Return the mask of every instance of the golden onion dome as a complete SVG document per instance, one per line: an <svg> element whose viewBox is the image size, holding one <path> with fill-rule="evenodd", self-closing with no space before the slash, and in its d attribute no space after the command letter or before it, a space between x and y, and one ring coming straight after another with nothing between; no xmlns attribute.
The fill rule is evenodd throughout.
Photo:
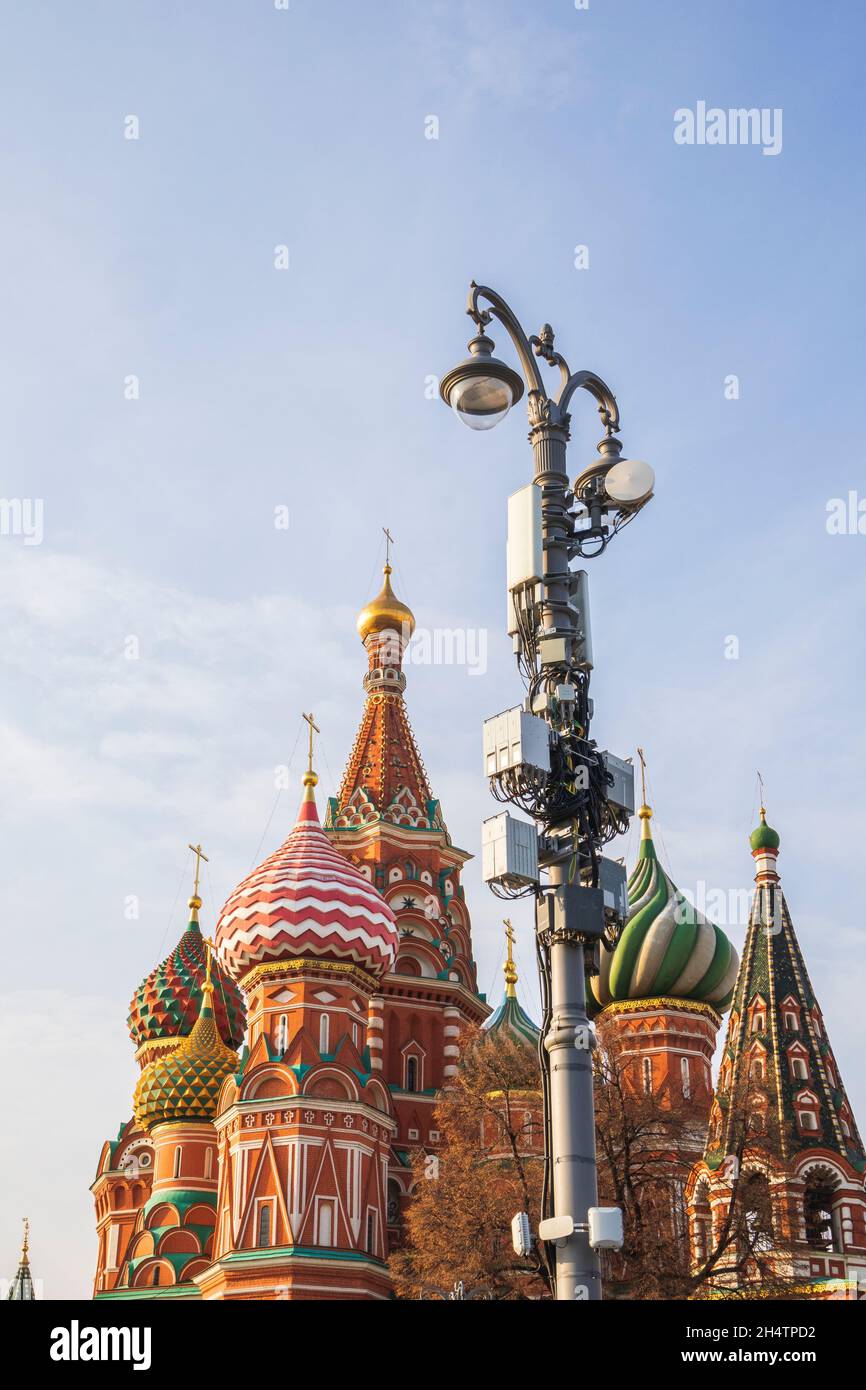
<svg viewBox="0 0 866 1390"><path fill-rule="evenodd" d="M221 1038L213 1012L213 987L208 968L208 976L202 988L202 1005L199 1017L192 1030L177 1049L149 1064L139 1077L134 1096L135 1119L148 1132L161 1123L172 1121L210 1121L215 1116L219 1092L226 1077L237 1069L237 1055Z"/></svg>
<svg viewBox="0 0 866 1390"><path fill-rule="evenodd" d="M397 632L409 639L415 628L415 618L410 608L399 600L393 592L390 581L392 569L389 563L384 566L384 582L380 593L361 612L357 621L357 629L364 642L370 634L387 631Z"/></svg>

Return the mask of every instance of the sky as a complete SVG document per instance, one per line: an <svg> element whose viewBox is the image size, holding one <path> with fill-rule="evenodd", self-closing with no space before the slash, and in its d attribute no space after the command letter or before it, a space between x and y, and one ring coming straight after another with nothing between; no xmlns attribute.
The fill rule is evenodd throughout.
<svg viewBox="0 0 866 1390"><path fill-rule="evenodd" d="M494 810L481 770L481 721L523 697L504 629L506 496L532 479L523 406L487 435L466 431L435 396L435 380L466 353L466 289L473 278L502 292L530 333L550 321L572 369L589 368L609 381L621 406L624 452L654 465L656 498L590 569L596 671L594 736L621 757L646 749L661 858L681 889L736 898L752 882L747 837L757 820L757 769L763 775L786 895L854 1110L866 1125L864 970L866 935L857 889L864 839L863 621L866 587L863 367L862 9L857 4L671 0L536 0L383 0L123 1L7 3L0 63L3 211L0 227L0 494L0 533L0 749L2 880L0 1275L14 1273L23 1214L31 1217L33 1268L47 1298L89 1296L96 1254L90 1186L101 1146L129 1116L136 1068L124 1021L133 988L180 936L191 877L191 839L210 853L203 920L209 927L229 891L292 828L301 768L300 712L312 709L322 729L320 802L336 789L361 715L365 658L353 624L378 586L386 525L395 534L395 587L426 631L460 631L485 661L410 665L407 698L416 736L455 843L479 856L481 821ZM477 858L464 872L481 987L495 1003L502 990L502 906L481 885ZM766 110L773 143L678 143L677 111ZM574 401L570 463L575 476L594 456L600 425L588 396ZM523 1002L537 1015L529 906L515 910ZM291 764L292 789L277 797L274 769ZM614 850L634 862L637 830Z"/></svg>

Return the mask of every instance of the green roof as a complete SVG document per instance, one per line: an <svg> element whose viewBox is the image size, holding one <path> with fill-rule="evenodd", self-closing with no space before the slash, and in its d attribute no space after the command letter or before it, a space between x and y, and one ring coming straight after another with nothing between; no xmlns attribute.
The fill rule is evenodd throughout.
<svg viewBox="0 0 866 1390"><path fill-rule="evenodd" d="M516 995L510 995L507 990L501 1003L486 1025L485 1032L489 1034L504 1032L513 1037L518 1041L537 1046L540 1031L523 1009Z"/></svg>
<svg viewBox="0 0 866 1390"><path fill-rule="evenodd" d="M766 823L766 812L761 808L761 822L752 833L750 837L750 846L753 852L766 849L778 850L780 845L780 835Z"/></svg>
<svg viewBox="0 0 866 1390"><path fill-rule="evenodd" d="M649 829L648 807L637 862L628 882L629 917L613 951L601 950L599 973L588 981L591 1013L612 1003L663 997L707 1003L719 1012L729 1008L737 974L738 956L723 930L706 919L678 889L658 860Z"/></svg>

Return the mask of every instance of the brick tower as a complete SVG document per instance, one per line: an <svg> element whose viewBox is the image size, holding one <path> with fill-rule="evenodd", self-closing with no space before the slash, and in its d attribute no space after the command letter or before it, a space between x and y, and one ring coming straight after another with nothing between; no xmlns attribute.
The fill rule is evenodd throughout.
<svg viewBox="0 0 866 1390"><path fill-rule="evenodd" d="M216 1183L216 1137L212 1125L200 1126L200 1116L194 1116L194 1134L181 1125L171 1146L167 1141L171 1124L162 1125L159 1144L155 1127L143 1124L137 1113L119 1127L116 1139L104 1142L91 1189L96 1210L98 1247L94 1297L154 1297L199 1296L190 1276L208 1260L199 1258L197 1265L188 1258L195 1252L201 1257L212 1233ZM128 1026L143 1077L178 1052L189 1039L201 1015L204 1002L208 949L199 924L200 899L198 889L199 845L194 890L189 902L190 920L175 949L141 982L130 1003ZM211 1007L220 1042L234 1053L244 1037L245 1012L242 994L216 960L212 962L213 991ZM192 1222L200 1228L194 1240L174 1230ZM166 1197L167 1169L178 1201ZM206 1217L196 1210L203 1203L211 1209ZM161 1191L161 1201L151 1200Z"/></svg>
<svg viewBox="0 0 866 1390"><path fill-rule="evenodd" d="M285 843L237 888L223 908L216 931L217 949L246 994L250 1039L236 1074L223 1086L216 1123L219 1147L218 1223L213 1265L198 1279L204 1298L280 1299L386 1299L392 1289L386 1263L387 1175L396 1123L389 1091L371 1062L367 1033L371 1002L398 953L394 914L368 881L324 836L316 809L312 715L310 723L310 757L297 824Z"/></svg>
<svg viewBox="0 0 866 1390"><path fill-rule="evenodd" d="M761 1213L760 1251L763 1263L781 1280L812 1285L817 1295L833 1291L835 1280L866 1291L866 1157L798 942L776 868L781 837L768 825L764 809L750 840L756 886L710 1120L705 1152L690 1176L688 1191L691 1245L695 1261L703 1260L724 1226L733 1200L743 1206L747 1236L751 1217ZM737 1258L734 1250L720 1265L718 1284L726 1285L725 1264Z"/></svg>
<svg viewBox="0 0 866 1390"><path fill-rule="evenodd" d="M358 629L369 659L363 683L366 697L359 731L337 796L330 801L324 828L330 839L384 897L397 921L400 947L393 967L381 978L369 1005L370 1066L386 1085L394 1107L396 1130L389 1174L388 1226L390 1242L398 1240L402 1211L411 1189L408 1152L419 1147L435 1148L440 1139L431 1119L437 1092L456 1070L461 1028L482 1023L490 1011L478 989L469 918L459 874L469 855L452 844L439 803L434 797L407 717L403 657L414 628L414 614L392 593L390 564L386 564L382 592L359 614Z"/></svg>

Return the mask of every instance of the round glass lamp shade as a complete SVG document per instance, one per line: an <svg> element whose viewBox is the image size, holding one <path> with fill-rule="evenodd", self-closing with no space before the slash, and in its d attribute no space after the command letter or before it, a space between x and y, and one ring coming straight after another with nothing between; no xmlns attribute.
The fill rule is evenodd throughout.
<svg viewBox="0 0 866 1390"><path fill-rule="evenodd" d="M490 376L473 376L464 379L453 386L450 395L449 404L461 420L474 430L489 430L505 418L513 403L513 392L509 383Z"/></svg>
<svg viewBox="0 0 866 1390"><path fill-rule="evenodd" d="M443 399L463 422L475 430L488 430L501 421L523 394L524 384L521 375L505 363L492 356L493 341L480 333L469 343L470 357L446 374L440 385L440 393Z"/></svg>

